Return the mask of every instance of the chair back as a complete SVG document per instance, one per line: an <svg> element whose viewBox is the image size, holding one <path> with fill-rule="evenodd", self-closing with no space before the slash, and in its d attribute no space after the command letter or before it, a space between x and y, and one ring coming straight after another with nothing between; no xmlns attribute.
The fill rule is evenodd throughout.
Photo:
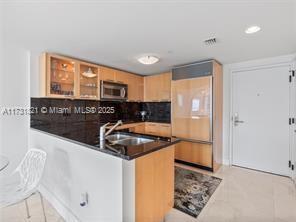
<svg viewBox="0 0 296 222"><path fill-rule="evenodd" d="M40 181L44 170L46 159L47 153L39 149L30 149L28 151L23 159L19 165L16 169L15 172L19 173L21 181L21 186L20 186L24 193L25 192L37 188L38 185Z"/></svg>

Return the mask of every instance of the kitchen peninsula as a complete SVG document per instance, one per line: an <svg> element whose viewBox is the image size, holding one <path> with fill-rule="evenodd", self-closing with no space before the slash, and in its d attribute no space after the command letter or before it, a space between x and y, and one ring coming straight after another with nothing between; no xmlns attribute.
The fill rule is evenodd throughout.
<svg viewBox="0 0 296 222"><path fill-rule="evenodd" d="M172 73L168 72L145 77L119 70L55 54L46 53L41 56L40 64L41 76L40 97L31 98L31 106L36 108L38 112L31 114L30 146L45 150L48 155L48 163L51 167L46 168L43 182L41 189L52 202L62 203L59 212L68 211L63 209L71 209L72 214L63 216L77 222L76 217L83 221L161 222L174 204L174 175L175 151L183 162L190 162L185 157L191 155L184 141L178 148L179 138L186 140L187 127L183 127L178 131L175 126L170 125L172 120L182 126L188 122L191 128L195 127L196 122L202 120L204 126L211 122L207 112L211 100L208 87L195 80L202 90L203 94L190 96L183 95L183 91L178 92L184 99L184 109L178 107L177 112L171 117L171 88L176 95L176 79L183 83L182 76L172 77ZM217 143L212 147L210 139L205 147L197 144L194 150L200 154L197 160L191 161L197 166L206 164L206 169L218 170L220 154L216 152ZM192 123L188 109L192 98L197 105L197 101L205 110L201 114L196 105L193 115L199 117ZM205 71L207 75L213 72L216 79L216 68L212 69L213 65L220 67L218 63L209 60L202 68L199 77ZM110 135L108 130L113 127L109 125L104 128L103 134L99 132L106 123L114 123L123 121ZM48 112L53 107L60 112ZM183 105L174 98L174 104ZM214 103L214 113L218 106ZM50 195L53 189L56 196ZM214 90L217 82L213 81ZM207 77L209 82L212 77ZM191 83L189 78L186 83ZM195 69L200 70L199 65Z"/></svg>

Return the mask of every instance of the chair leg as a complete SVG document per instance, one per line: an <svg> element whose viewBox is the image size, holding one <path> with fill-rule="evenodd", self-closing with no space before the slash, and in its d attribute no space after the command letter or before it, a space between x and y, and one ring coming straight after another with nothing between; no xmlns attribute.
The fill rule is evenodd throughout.
<svg viewBox="0 0 296 222"><path fill-rule="evenodd" d="M25 199L25 203L27 216L28 220L30 218L30 214L28 204L27 199Z"/></svg>
<svg viewBox="0 0 296 222"><path fill-rule="evenodd" d="M39 192L41 203L43 211L44 218L44 222L47 222L47 220L45 212L44 201L42 196L40 192Z"/></svg>

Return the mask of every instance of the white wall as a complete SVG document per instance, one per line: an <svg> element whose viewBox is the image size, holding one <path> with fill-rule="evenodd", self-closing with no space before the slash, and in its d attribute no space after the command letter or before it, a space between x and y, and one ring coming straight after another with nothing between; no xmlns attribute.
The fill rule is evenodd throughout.
<svg viewBox="0 0 296 222"><path fill-rule="evenodd" d="M16 41L11 37L9 29L10 29L10 25L7 21L7 12L4 10L0 12L1 16L1 52L2 56L1 61L0 84L0 107L29 107L29 65L29 61L30 57L28 51L24 48ZM5 116L1 115L0 118L1 123L0 152L5 155L10 159L10 163L7 169L3 171L2 175L9 172L15 168L25 153L28 148L28 138L29 116Z"/></svg>
<svg viewBox="0 0 296 222"><path fill-rule="evenodd" d="M223 102L223 160L224 164L229 164L230 162L231 142L230 138L231 128L231 91L231 75L232 71L236 71L249 68L255 67L266 66L275 64L286 63L293 63L296 58L296 54L290 54L292 55L287 55L256 60L253 60L239 63L227 64L223 65L223 70L224 74L223 83L224 84L223 89L224 89Z"/></svg>
<svg viewBox="0 0 296 222"><path fill-rule="evenodd" d="M110 155L75 144L35 130L30 130L30 143L32 147L35 147L46 151L47 155L47 160L44 174L41 185L41 191L45 196L54 206L58 211L67 221L100 222L122 222L123 210L123 176L124 172L123 165L124 160ZM80 207L80 197L83 192L89 193L89 205L85 207Z"/></svg>

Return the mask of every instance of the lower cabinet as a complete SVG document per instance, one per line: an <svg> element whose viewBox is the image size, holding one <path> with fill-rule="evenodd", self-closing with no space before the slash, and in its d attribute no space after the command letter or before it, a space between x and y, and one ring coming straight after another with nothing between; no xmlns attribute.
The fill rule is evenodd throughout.
<svg viewBox="0 0 296 222"><path fill-rule="evenodd" d="M131 132L140 133L146 134L159 136L166 137L171 137L171 124L162 123L146 122L141 124L140 124L130 130Z"/></svg>
<svg viewBox="0 0 296 222"><path fill-rule="evenodd" d="M136 208L136 222L160 222L164 220L165 215L172 209L174 202L174 150L175 148L174 145L168 147L136 159L135 166L136 200L135 204Z"/></svg>
<svg viewBox="0 0 296 222"><path fill-rule="evenodd" d="M145 123L140 123L135 126L136 127L130 128L130 132L138 133L142 134L145 134Z"/></svg>
<svg viewBox="0 0 296 222"><path fill-rule="evenodd" d="M175 145L175 159L202 166L210 168L213 168L212 158L212 145L210 144L196 143L184 141L181 142Z"/></svg>

